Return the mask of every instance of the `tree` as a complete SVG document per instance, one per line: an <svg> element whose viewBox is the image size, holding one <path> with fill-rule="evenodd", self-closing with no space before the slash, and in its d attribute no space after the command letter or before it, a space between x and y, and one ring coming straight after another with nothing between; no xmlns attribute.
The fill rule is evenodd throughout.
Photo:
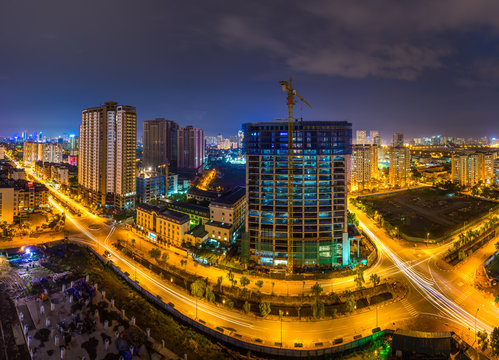
<svg viewBox="0 0 499 360"><path fill-rule="evenodd" d="M271 296L272 295L274 295L274 290L275 282L273 281L271 282L272 288Z"/></svg>
<svg viewBox="0 0 499 360"><path fill-rule="evenodd" d="M323 302L318 299L316 299L316 300L312 305L313 315L315 319L323 318L325 315L325 307Z"/></svg>
<svg viewBox="0 0 499 360"><path fill-rule="evenodd" d="M163 263L165 264L167 263L169 258L169 254L166 252L163 253L161 258Z"/></svg>
<svg viewBox="0 0 499 360"><path fill-rule="evenodd" d="M152 248L148 253L150 257L151 257L157 261L159 261L160 255L161 257L161 252L160 250L156 248Z"/></svg>
<svg viewBox="0 0 499 360"><path fill-rule="evenodd" d="M245 289L246 286L250 284L250 280L245 276L243 275L240 279L240 283L243 288Z"/></svg>
<svg viewBox="0 0 499 360"><path fill-rule="evenodd" d="M377 274L373 273L370 277L370 278L371 283L372 281L373 287L375 287L379 284L381 279L380 278Z"/></svg>
<svg viewBox="0 0 499 360"><path fill-rule="evenodd" d="M486 350L488 348L489 344L488 334L487 331L483 330L485 331L479 331L477 334L478 340L478 344L482 352Z"/></svg>
<svg viewBox="0 0 499 360"><path fill-rule="evenodd" d="M205 297L207 301L212 302L210 303L215 303L216 299L215 297L215 293L208 287L206 287Z"/></svg>
<svg viewBox="0 0 499 360"><path fill-rule="evenodd" d="M258 292L260 293L261 289L262 288L264 283L263 280L259 280L255 282L255 284L258 288Z"/></svg>
<svg viewBox="0 0 499 360"><path fill-rule="evenodd" d="M345 304L346 306L346 310L352 314L354 312L355 308L355 299L353 295L350 295L350 296L347 300Z"/></svg>
<svg viewBox="0 0 499 360"><path fill-rule="evenodd" d="M362 288L365 283L364 274L364 267L362 266L358 266L356 270L356 276L354 279L354 280L356 284L359 289Z"/></svg>
<svg viewBox="0 0 499 360"><path fill-rule="evenodd" d="M206 284L204 280L199 279L197 280L191 284L191 294L199 298L203 297L204 293L205 295L206 288Z"/></svg>
<svg viewBox="0 0 499 360"><path fill-rule="evenodd" d="M323 292L323 289L317 281L312 287L311 290L313 294L317 297Z"/></svg>
<svg viewBox="0 0 499 360"><path fill-rule="evenodd" d="M231 299L227 299L225 303L225 305L228 307L226 308L233 309L234 305L234 303Z"/></svg>
<svg viewBox="0 0 499 360"><path fill-rule="evenodd" d="M182 266L186 266L187 264L187 260L180 260L180 265Z"/></svg>
<svg viewBox="0 0 499 360"><path fill-rule="evenodd" d="M243 309L246 314L250 314L249 313L251 309L251 304L247 301L246 300L243 306Z"/></svg>
<svg viewBox="0 0 499 360"><path fill-rule="evenodd" d="M359 222L357 218L355 213L351 212L348 212L347 219L348 219L348 223L352 225L358 226L359 224Z"/></svg>
<svg viewBox="0 0 499 360"><path fill-rule="evenodd" d="M499 356L499 327L495 327L492 332L490 338L490 343L491 351L493 356Z"/></svg>
<svg viewBox="0 0 499 360"><path fill-rule="evenodd" d="M227 277L230 282L231 282L232 286L232 288L235 284L234 275L232 271L233 270L229 270L227 274Z"/></svg>
<svg viewBox="0 0 499 360"><path fill-rule="evenodd" d="M259 308L261 316L265 318L269 313L270 315L271 310L270 303L268 302L262 302L259 304Z"/></svg>
<svg viewBox="0 0 499 360"><path fill-rule="evenodd" d="M219 276L217 279L217 285L219 289L220 292L222 292L222 286L223 280L223 276Z"/></svg>

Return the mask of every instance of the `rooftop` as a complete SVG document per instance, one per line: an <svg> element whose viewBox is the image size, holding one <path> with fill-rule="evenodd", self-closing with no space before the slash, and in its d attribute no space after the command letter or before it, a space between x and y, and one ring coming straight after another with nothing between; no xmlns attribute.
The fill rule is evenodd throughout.
<svg viewBox="0 0 499 360"><path fill-rule="evenodd" d="M236 187L219 198L211 202L212 205L233 205L239 201L239 200L245 196L246 192L246 188L244 187L240 186Z"/></svg>

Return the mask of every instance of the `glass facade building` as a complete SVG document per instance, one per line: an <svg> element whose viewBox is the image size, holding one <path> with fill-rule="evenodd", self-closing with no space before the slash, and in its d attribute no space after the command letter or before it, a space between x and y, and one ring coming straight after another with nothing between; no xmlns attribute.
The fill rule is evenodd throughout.
<svg viewBox="0 0 499 360"><path fill-rule="evenodd" d="M289 128L286 122L244 123L244 149L246 156L246 177L248 208L246 227L249 237L251 257L261 265L276 268L285 268L295 272L308 268L329 268L348 264L350 260L350 249L347 232L347 200L346 169L347 157L351 152L352 130L349 122L312 121L294 121L293 126L293 135L288 134Z"/></svg>

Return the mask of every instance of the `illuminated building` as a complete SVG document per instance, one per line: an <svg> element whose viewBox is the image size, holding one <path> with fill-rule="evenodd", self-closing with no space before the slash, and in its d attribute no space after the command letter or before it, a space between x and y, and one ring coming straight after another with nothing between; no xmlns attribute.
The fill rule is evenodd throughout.
<svg viewBox="0 0 499 360"><path fill-rule="evenodd" d="M492 184L494 181L496 160L498 159L497 152L493 151L486 151L482 152L465 152L452 155L452 179L459 182L461 185L468 186L472 186L476 184L480 181L482 181L487 184Z"/></svg>
<svg viewBox="0 0 499 360"><path fill-rule="evenodd" d="M269 122L244 124L248 213L246 220L246 228L249 238L251 256L261 265L276 268L291 268L295 271L311 266L320 266L327 268L339 265L348 265L350 261L350 247L347 230L347 207L346 158L351 152L352 129L350 123L344 122L312 121L298 121L293 123L292 154L289 153L288 124Z"/></svg>
<svg viewBox="0 0 499 360"><path fill-rule="evenodd" d="M190 126L178 129L177 162L178 169L200 171L205 160L205 147L204 130Z"/></svg>
<svg viewBox="0 0 499 360"><path fill-rule="evenodd" d="M189 216L175 211L169 210L165 207L161 207L144 204L139 204L137 207L137 225L140 231L144 232L148 239L162 246L171 245L179 247L182 245L185 233L189 231L190 225Z"/></svg>
<svg viewBox="0 0 499 360"><path fill-rule="evenodd" d="M6 184L0 184L0 223L6 222L8 224L12 224L14 219L15 211L17 208L14 198L14 188Z"/></svg>
<svg viewBox="0 0 499 360"><path fill-rule="evenodd" d="M410 171L410 152L409 148L401 146L397 147L394 146L389 149L389 157L390 161L389 166L389 181L390 185L399 187L403 187L409 185ZM395 141L395 134L394 139Z"/></svg>
<svg viewBox="0 0 499 360"><path fill-rule="evenodd" d="M360 191L368 189L371 189L373 179L377 178L378 166L378 147L374 145L352 145L351 166L351 189L354 191Z"/></svg>
<svg viewBox="0 0 499 360"><path fill-rule="evenodd" d="M356 133L356 143L357 145L361 145L368 144L367 137L367 131L365 130L357 130Z"/></svg>
<svg viewBox="0 0 499 360"><path fill-rule="evenodd" d="M31 141L26 141L23 145L23 159L26 165L31 164L29 165L33 166L35 162L40 161L54 163L58 163L62 162L63 152L62 144L44 143L35 142Z"/></svg>
<svg viewBox="0 0 499 360"><path fill-rule="evenodd" d="M494 185L497 187L499 187L499 158L496 158L494 161Z"/></svg>
<svg viewBox="0 0 499 360"><path fill-rule="evenodd" d="M394 133L393 136L393 144L392 142L393 147L403 147L404 145L404 137L403 133Z"/></svg>
<svg viewBox="0 0 499 360"><path fill-rule="evenodd" d="M377 130L370 130L369 135L369 141L368 143L372 145L373 144L375 144L375 138L378 137L379 137L379 131Z"/></svg>
<svg viewBox="0 0 499 360"><path fill-rule="evenodd" d="M211 238L223 242L229 242L234 241L244 224L246 216L247 205L245 196L246 192L244 187L236 187L231 191L212 201L209 206L210 212L210 221L205 224L205 228Z"/></svg>
<svg viewBox="0 0 499 360"><path fill-rule="evenodd" d="M154 120L145 120L143 123L143 165L145 168L164 169L166 165L175 168L177 161L177 132L179 128L178 124L176 122L162 118L158 118ZM158 175L166 175L165 172L160 170Z"/></svg>
<svg viewBox="0 0 499 360"><path fill-rule="evenodd" d="M78 179L81 195L88 203L109 206L121 210L135 207L136 189L136 107L119 105L115 102L107 102L102 106L83 110L81 123L79 130Z"/></svg>
<svg viewBox="0 0 499 360"><path fill-rule="evenodd" d="M148 202L152 200L161 198L166 195L166 185L165 176L145 176L142 174L136 178L137 202L141 203Z"/></svg>
<svg viewBox="0 0 499 360"><path fill-rule="evenodd" d="M5 148L2 146L0 146L0 160L4 160L5 154L4 156L5 152Z"/></svg>

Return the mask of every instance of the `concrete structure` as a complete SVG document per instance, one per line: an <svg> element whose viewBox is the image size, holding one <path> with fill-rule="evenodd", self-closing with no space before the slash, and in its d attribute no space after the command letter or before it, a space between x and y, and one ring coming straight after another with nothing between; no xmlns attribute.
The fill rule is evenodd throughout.
<svg viewBox="0 0 499 360"><path fill-rule="evenodd" d="M36 161L40 161L54 163L58 163L62 162L63 156L63 149L62 144L44 143L35 142L31 141L26 141L23 145L23 159L26 165L30 165L33 166Z"/></svg>
<svg viewBox="0 0 499 360"><path fill-rule="evenodd" d="M78 166L78 156L76 155L72 155L68 156L68 164L72 165L73 166Z"/></svg>
<svg viewBox="0 0 499 360"><path fill-rule="evenodd" d="M375 138L379 138L379 131L377 130L370 130L369 135L369 144L373 145L374 143L375 145Z"/></svg>
<svg viewBox="0 0 499 360"><path fill-rule="evenodd" d="M88 203L114 207L118 210L122 210L134 208L136 195L136 108L129 106L119 105L115 102L107 102L102 106L83 110L81 124L79 128L78 179L81 194Z"/></svg>
<svg viewBox="0 0 499 360"><path fill-rule="evenodd" d="M499 187L499 158L498 158L494 160L494 185L497 187Z"/></svg>
<svg viewBox="0 0 499 360"><path fill-rule="evenodd" d="M167 193L168 195L177 193L178 191L178 174L168 174L167 180L168 179L167 189Z"/></svg>
<svg viewBox="0 0 499 360"><path fill-rule="evenodd" d="M210 221L205 224L205 228L210 238L223 242L231 242L235 240L244 226L247 211L246 194L246 189L243 187L237 187L219 198L211 202L209 206L210 212Z"/></svg>
<svg viewBox="0 0 499 360"><path fill-rule="evenodd" d="M352 191L360 191L372 188L372 180L378 177L378 147L374 145L353 145L351 159L351 175L350 182Z"/></svg>
<svg viewBox="0 0 499 360"><path fill-rule="evenodd" d="M293 123L293 156L289 152L288 124L272 122L244 124L245 140L247 197L248 201L248 214L246 218L246 230L249 234L250 250L251 255L260 265L285 269L289 272L293 272L300 268L319 266L326 268L350 263L347 227L347 209L346 158L351 152L352 131L350 122L298 121Z"/></svg>
<svg viewBox="0 0 499 360"><path fill-rule="evenodd" d="M194 171L200 171L205 161L205 146L204 131L198 128L188 126L185 128L178 129L178 143L177 147L178 155L177 160L177 165L179 169Z"/></svg>
<svg viewBox="0 0 499 360"><path fill-rule="evenodd" d="M409 148L401 146L403 147L391 147L389 150L389 156L390 160L389 169L389 181L390 185L400 187L404 187L409 184L410 176L410 152ZM394 142L395 140L395 134L394 136Z"/></svg>
<svg viewBox="0 0 499 360"><path fill-rule="evenodd" d="M54 181L59 184L69 185L69 169L68 164L60 163L51 163L39 161L35 163L34 170L39 176L48 181Z"/></svg>
<svg viewBox="0 0 499 360"><path fill-rule="evenodd" d="M25 180L26 178L26 174L24 169L16 168L10 168L9 171L9 179L16 180Z"/></svg>
<svg viewBox="0 0 499 360"><path fill-rule="evenodd" d="M483 157L484 174L484 178L483 179L484 183L489 184L493 184L494 180L494 162L498 157L498 153L494 151L492 152L487 152L483 154L484 158Z"/></svg>
<svg viewBox="0 0 499 360"><path fill-rule="evenodd" d="M161 207L144 204L139 204L137 207L137 225L139 230L143 231L150 240L163 246L170 245L180 247L184 240L184 236L190 229L190 221L189 216L178 212L169 210L165 207Z"/></svg>
<svg viewBox="0 0 499 360"><path fill-rule="evenodd" d="M7 222L7 224L12 224L14 219L15 212L17 208L15 201L14 194L14 188L9 186L8 184L0 184L0 223Z"/></svg>
<svg viewBox="0 0 499 360"><path fill-rule="evenodd" d="M197 201L211 201L215 200L221 196L223 194L220 192L208 190L203 190L196 188L192 187L194 188L189 188L187 192L187 199L193 199Z"/></svg>
<svg viewBox="0 0 499 360"><path fill-rule="evenodd" d="M142 174L136 178L137 202L141 203L148 202L154 199L164 198L166 194L166 187L165 176L154 176L146 177Z"/></svg>
<svg viewBox="0 0 499 360"><path fill-rule="evenodd" d="M42 184L24 180L9 180L5 179L0 184L1 201L0 208L0 217L5 221L12 223L17 217L40 210L40 208L48 204L48 189Z"/></svg>
<svg viewBox="0 0 499 360"><path fill-rule="evenodd" d="M394 133L393 136L393 141L392 146L395 147L404 147L404 137L403 133Z"/></svg>
<svg viewBox="0 0 499 360"><path fill-rule="evenodd" d="M4 160L5 156L5 148L2 146L0 146L0 160Z"/></svg>
<svg viewBox="0 0 499 360"><path fill-rule="evenodd" d="M356 133L356 140L355 144L360 145L368 144L367 135L367 131L365 130L357 130Z"/></svg>
<svg viewBox="0 0 499 360"><path fill-rule="evenodd" d="M452 180L459 182L462 186L472 186L476 184L484 179L484 158L483 154L479 153L470 153L466 154L454 154L452 157L452 167L451 176Z"/></svg>
<svg viewBox="0 0 499 360"><path fill-rule="evenodd" d="M166 199L159 202L168 209L188 215L190 219L191 223L196 225L206 223L210 218L210 213L208 207L199 205Z"/></svg>
<svg viewBox="0 0 499 360"><path fill-rule="evenodd" d="M168 167L175 168L177 161L177 132L179 128L178 124L176 122L162 118L157 118L154 120L145 120L143 123L143 164L144 168L148 168L157 169L159 175L167 175L163 170L165 166Z"/></svg>

